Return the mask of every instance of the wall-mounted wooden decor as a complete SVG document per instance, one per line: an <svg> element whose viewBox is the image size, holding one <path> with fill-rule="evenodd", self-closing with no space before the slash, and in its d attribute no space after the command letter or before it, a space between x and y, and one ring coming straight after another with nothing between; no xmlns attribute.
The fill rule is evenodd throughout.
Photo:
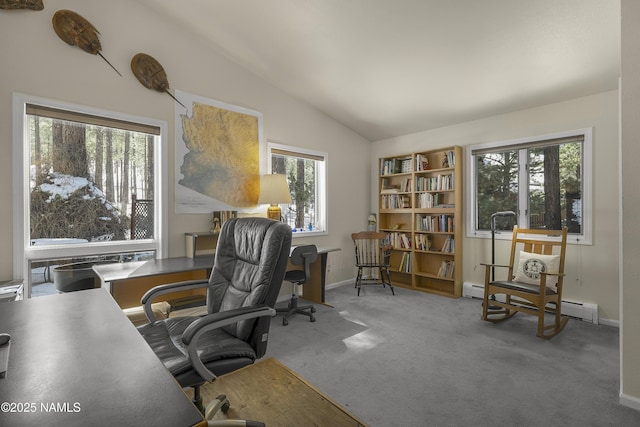
<svg viewBox="0 0 640 427"><path fill-rule="evenodd" d="M131 65L132 72L144 87L169 94L172 98L186 109L186 108L169 90L169 82L165 71L160 63L156 59L149 55L144 53L138 53L132 58Z"/></svg>
<svg viewBox="0 0 640 427"><path fill-rule="evenodd" d="M44 9L44 5L42 0L0 0L0 9L28 9L38 11Z"/></svg>
<svg viewBox="0 0 640 427"><path fill-rule="evenodd" d="M69 45L77 46L86 52L94 55L98 55L122 77L121 73L100 53L102 49L97 30L90 22L80 15L70 10L59 10L54 15L52 19L53 28L58 36Z"/></svg>

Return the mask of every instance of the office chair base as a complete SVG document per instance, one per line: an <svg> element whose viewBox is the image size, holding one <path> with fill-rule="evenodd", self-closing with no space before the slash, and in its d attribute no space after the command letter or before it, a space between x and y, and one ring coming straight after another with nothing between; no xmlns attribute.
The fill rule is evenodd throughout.
<svg viewBox="0 0 640 427"><path fill-rule="evenodd" d="M317 311L313 305L308 305L298 306L298 299L297 295L293 295L289 303L287 308L276 308L276 313L285 313L283 317L283 326L288 326L288 319L295 314L300 314L305 315L310 317L310 322L315 322L316 320L313 314Z"/></svg>
<svg viewBox="0 0 640 427"><path fill-rule="evenodd" d="M220 411L226 414L230 407L230 403L225 394L219 395L208 405L204 414L208 427L217 426L234 426L257 427L265 427L265 423L249 420L211 420L219 410Z"/></svg>

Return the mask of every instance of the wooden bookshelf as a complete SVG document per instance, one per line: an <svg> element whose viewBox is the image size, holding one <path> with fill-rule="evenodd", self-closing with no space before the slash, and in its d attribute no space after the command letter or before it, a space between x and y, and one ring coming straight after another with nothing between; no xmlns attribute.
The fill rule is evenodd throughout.
<svg viewBox="0 0 640 427"><path fill-rule="evenodd" d="M387 234L387 240L393 247L391 258L391 280L394 285L456 298L461 296L462 282L462 147L454 146L435 150L419 151L413 153L381 158L379 162L379 195L378 228Z"/></svg>

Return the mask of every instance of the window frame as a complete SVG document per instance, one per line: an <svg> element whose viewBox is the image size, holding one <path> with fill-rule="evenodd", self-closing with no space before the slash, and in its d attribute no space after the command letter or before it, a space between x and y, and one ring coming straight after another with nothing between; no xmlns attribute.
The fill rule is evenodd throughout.
<svg viewBox="0 0 640 427"><path fill-rule="evenodd" d="M13 243L13 264L14 278L24 280L27 297L31 297L31 262L53 259L152 251L157 258L163 258L168 252L168 241L167 174L161 173L168 170L168 123L164 121L74 104L14 92L13 97L13 224L14 228ZM154 208L155 222L154 239L118 241L92 242L83 244L35 246L30 245L29 207L30 193L29 183L30 153L30 144L24 143L29 125L26 113L26 104L34 104L40 106L106 118L111 120L138 123L159 128L161 133L157 137L157 146L154 150Z"/></svg>
<svg viewBox="0 0 640 427"><path fill-rule="evenodd" d="M322 170L316 170L316 183L321 183L321 187L316 184L316 193L315 197L317 210L316 214L317 222L324 224L324 229L320 230L293 232L293 238L328 235L329 226L328 221L328 204L327 189L328 183L327 179L328 159L328 153L291 146L271 141L267 141L267 174L272 174L272 157L274 150L290 153L294 155L297 154L304 158L312 159L317 157L322 158L323 167Z"/></svg>
<svg viewBox="0 0 640 427"><path fill-rule="evenodd" d="M582 161L582 234L569 234L567 238L568 243L586 245L592 245L593 235L593 211L592 207L593 195L592 179L593 175L593 155L592 138L593 128L580 129L567 131L503 141L484 143L468 146L466 150L467 198L466 231L466 237L473 238L491 238L491 230L477 230L477 215L476 172L475 151L493 149L497 151L507 148L515 150L521 150L550 140L577 137L583 137ZM527 207L529 194L528 185L519 185L519 206ZM518 224L528 224L528 209L520 208L520 212L516 212ZM512 232L496 230L495 239L510 240L512 236ZM519 184L524 184L528 182L528 173L525 168L519 167ZM519 158L519 166L527 158L520 151Z"/></svg>

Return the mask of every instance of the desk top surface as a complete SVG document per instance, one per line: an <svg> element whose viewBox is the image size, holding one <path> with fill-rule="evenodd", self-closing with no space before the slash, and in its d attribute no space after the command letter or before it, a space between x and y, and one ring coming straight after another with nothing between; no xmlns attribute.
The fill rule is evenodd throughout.
<svg viewBox="0 0 640 427"><path fill-rule="evenodd" d="M195 258L181 257L149 260L132 262L94 265L93 269L101 280L105 282L143 277L173 273L207 269L211 269L213 265L214 260L213 256L201 256Z"/></svg>
<svg viewBox="0 0 640 427"><path fill-rule="evenodd" d="M172 273L206 269L211 269L214 261L214 255L209 256L199 256L194 258L182 257L158 259L123 263L101 264L94 265L92 268L98 276L103 282L108 282ZM325 254L341 249L335 248L318 247L318 254Z"/></svg>
<svg viewBox="0 0 640 427"><path fill-rule="evenodd" d="M4 405L0 413L0 425L22 426L45 425L51 426L102 425L106 422L112 425L193 425L202 422L202 417L144 340L104 289L93 289L8 303L4 303L0 312L0 331L12 335L7 376L0 380L0 394L2 402L10 402L9 412Z"/></svg>

